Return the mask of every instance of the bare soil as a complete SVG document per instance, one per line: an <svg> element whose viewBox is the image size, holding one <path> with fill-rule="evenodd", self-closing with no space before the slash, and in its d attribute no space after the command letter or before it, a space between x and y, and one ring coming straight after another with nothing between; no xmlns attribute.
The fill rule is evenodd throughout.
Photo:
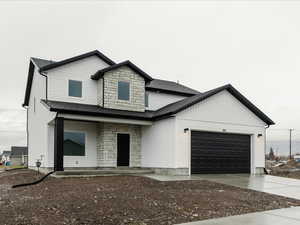
<svg viewBox="0 0 300 225"><path fill-rule="evenodd" d="M276 176L287 177L289 178L300 179L300 163L293 160L289 160L287 164L277 167L272 167L270 168L271 170L270 174Z"/></svg>
<svg viewBox="0 0 300 225"><path fill-rule="evenodd" d="M126 224L135 225L145 225L174 224L247 213L294 206L300 206L300 201L263 193L206 181L183 181L161 182L144 177L132 176L114 176L87 178L71 178L61 179L50 177L43 182L36 185L12 189L10 185L34 181L40 176L30 170L18 170L0 173L0 224L19 225L59 225L63 224L80 225L95 225L99 224L110 225Z"/></svg>
<svg viewBox="0 0 300 225"><path fill-rule="evenodd" d="M275 170L271 172L270 175L285 177L290 178L296 179L300 179L300 171L290 171L282 170L284 171L280 170Z"/></svg>

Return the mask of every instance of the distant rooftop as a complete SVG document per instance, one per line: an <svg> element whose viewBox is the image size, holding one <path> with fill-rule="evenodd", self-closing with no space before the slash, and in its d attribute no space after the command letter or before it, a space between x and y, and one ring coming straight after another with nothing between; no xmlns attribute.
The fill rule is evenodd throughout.
<svg viewBox="0 0 300 225"><path fill-rule="evenodd" d="M11 149L11 156L15 156L28 155L28 148L25 146L12 146Z"/></svg>

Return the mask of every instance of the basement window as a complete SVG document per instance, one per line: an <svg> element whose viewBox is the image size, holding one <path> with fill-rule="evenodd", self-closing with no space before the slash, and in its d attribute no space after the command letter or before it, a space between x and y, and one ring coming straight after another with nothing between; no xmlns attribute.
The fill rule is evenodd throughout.
<svg viewBox="0 0 300 225"><path fill-rule="evenodd" d="M85 133L79 132L64 132L64 155L67 156L85 156L85 142L86 136L85 138Z"/></svg>
<svg viewBox="0 0 300 225"><path fill-rule="evenodd" d="M70 80L69 81L69 96L74 97L82 97L82 81Z"/></svg>
<svg viewBox="0 0 300 225"><path fill-rule="evenodd" d="M129 101L130 95L130 86L129 82L122 81L118 81L118 100L124 100Z"/></svg>

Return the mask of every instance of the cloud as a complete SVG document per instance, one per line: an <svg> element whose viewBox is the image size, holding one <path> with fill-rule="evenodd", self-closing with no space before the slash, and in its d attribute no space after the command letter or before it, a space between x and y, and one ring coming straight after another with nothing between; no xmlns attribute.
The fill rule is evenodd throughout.
<svg viewBox="0 0 300 225"><path fill-rule="evenodd" d="M18 109L0 109L0 149L1 153L4 150L9 150L12 145L26 145L26 110Z"/></svg>

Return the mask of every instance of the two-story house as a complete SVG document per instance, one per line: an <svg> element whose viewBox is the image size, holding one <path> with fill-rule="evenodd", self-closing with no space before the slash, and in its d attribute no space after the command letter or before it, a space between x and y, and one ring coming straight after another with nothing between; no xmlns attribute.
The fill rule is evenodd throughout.
<svg viewBox="0 0 300 225"><path fill-rule="evenodd" d="M226 85L206 92L200 92L175 82L156 79L145 72L129 61L116 63L98 51L94 51L57 62L35 58L30 59L27 85L23 106L27 108L28 146L28 166L34 169L36 161L40 160L44 169L60 171L75 169L91 169L125 167L152 168L156 173L178 174L211 173L262 173L265 166L265 152L266 128L275 123L230 85Z"/></svg>

